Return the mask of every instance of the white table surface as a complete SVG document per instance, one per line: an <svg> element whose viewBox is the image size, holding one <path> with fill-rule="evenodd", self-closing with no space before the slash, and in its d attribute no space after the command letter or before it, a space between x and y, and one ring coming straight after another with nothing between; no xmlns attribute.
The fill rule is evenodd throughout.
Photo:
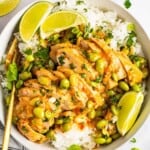
<svg viewBox="0 0 150 150"><path fill-rule="evenodd" d="M150 2L147 0L129 0L132 2L132 6L128 10L139 22L143 27L150 39L150 16ZM130 140L128 141L119 148L118 150L131 150L131 148L136 147L140 149L141 150L150 150L150 114L148 118L143 124L143 125L134 136L136 138L137 142L135 143L131 143ZM21 0L20 4L18 6L14 11L7 15L3 17L0 17L0 33L4 27L7 23L20 9L24 7L31 2L35 1L37 0ZM11 139L10 144L10 145L18 150L24 150L25 148L15 141ZM112 0L117 3L123 7L124 0ZM1 139L3 132L4 131L0 130L0 144L2 141L2 139Z"/></svg>

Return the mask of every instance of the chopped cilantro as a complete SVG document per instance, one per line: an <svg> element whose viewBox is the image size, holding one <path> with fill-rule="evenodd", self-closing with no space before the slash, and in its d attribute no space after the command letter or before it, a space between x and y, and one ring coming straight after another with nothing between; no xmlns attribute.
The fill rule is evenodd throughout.
<svg viewBox="0 0 150 150"><path fill-rule="evenodd" d="M99 76L94 80L96 83L100 83L102 81L103 77L101 74L100 76Z"/></svg>
<svg viewBox="0 0 150 150"><path fill-rule="evenodd" d="M88 54L87 50L83 50L82 53L86 58L89 58L89 54Z"/></svg>
<svg viewBox="0 0 150 150"><path fill-rule="evenodd" d="M108 32L107 35L108 38L112 39L113 37L113 36L112 32Z"/></svg>
<svg viewBox="0 0 150 150"><path fill-rule="evenodd" d="M86 64L82 64L81 68L87 70L88 70L87 67L87 65Z"/></svg>
<svg viewBox="0 0 150 150"><path fill-rule="evenodd" d="M86 8L83 9L85 13L86 12L89 10Z"/></svg>
<svg viewBox="0 0 150 150"><path fill-rule="evenodd" d="M127 8L127 9L131 7L132 4L131 4L130 0L125 0L124 3L125 8Z"/></svg>
<svg viewBox="0 0 150 150"><path fill-rule="evenodd" d="M136 143L136 138L132 138L130 141L130 142L135 143Z"/></svg>
<svg viewBox="0 0 150 150"><path fill-rule="evenodd" d="M44 60L47 60L49 57L49 49L45 48L42 48L38 50L34 55L34 56Z"/></svg>
<svg viewBox="0 0 150 150"><path fill-rule="evenodd" d="M61 105L60 104L59 100L57 98L54 104L57 106Z"/></svg>
<svg viewBox="0 0 150 150"><path fill-rule="evenodd" d="M16 81L18 76L18 71L16 63L11 63L8 67L8 69L6 73L6 77L9 82Z"/></svg>
<svg viewBox="0 0 150 150"><path fill-rule="evenodd" d="M82 150L81 146L77 145L78 144L75 144L71 145L71 146L66 149L68 150Z"/></svg>
<svg viewBox="0 0 150 150"><path fill-rule="evenodd" d="M77 0L76 3L76 5L79 5L84 4L84 0Z"/></svg>
<svg viewBox="0 0 150 150"><path fill-rule="evenodd" d="M58 57L58 60L61 65L62 65L66 62L64 62L65 57L62 55Z"/></svg>
<svg viewBox="0 0 150 150"><path fill-rule="evenodd" d="M70 69L75 69L76 67L72 62L70 65L69 63Z"/></svg>
<svg viewBox="0 0 150 150"><path fill-rule="evenodd" d="M88 76L84 73L82 73L80 74L82 78L86 78Z"/></svg>
<svg viewBox="0 0 150 150"><path fill-rule="evenodd" d="M128 47L131 47L134 43L134 42L133 38L137 36L136 35L134 31L131 32L131 34L130 32L126 43Z"/></svg>
<svg viewBox="0 0 150 150"><path fill-rule="evenodd" d="M32 54L32 50L31 49L27 49L23 52L27 55L31 55Z"/></svg>
<svg viewBox="0 0 150 150"><path fill-rule="evenodd" d="M86 39L88 39L91 32L92 33L93 32L93 28L90 27L90 24L89 24L85 26L84 31L83 37Z"/></svg>
<svg viewBox="0 0 150 150"><path fill-rule="evenodd" d="M134 42L132 37L129 36L129 37L126 44L127 44L128 47L131 47L132 46Z"/></svg>

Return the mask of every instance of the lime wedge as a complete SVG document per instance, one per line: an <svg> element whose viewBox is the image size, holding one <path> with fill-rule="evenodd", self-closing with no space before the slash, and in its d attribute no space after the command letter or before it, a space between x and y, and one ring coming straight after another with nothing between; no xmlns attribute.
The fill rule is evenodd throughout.
<svg viewBox="0 0 150 150"><path fill-rule="evenodd" d="M125 135L133 125L136 120L141 108L143 102L144 96L142 93L137 93L133 91L131 91L126 93L125 93L120 100L118 104L118 106L120 109L118 117L117 126L118 130L121 135Z"/></svg>
<svg viewBox="0 0 150 150"><path fill-rule="evenodd" d="M19 4L20 0L0 0L0 16L6 15L7 14L13 10L14 9L15 9L18 4Z"/></svg>
<svg viewBox="0 0 150 150"><path fill-rule="evenodd" d="M19 26L19 32L21 37L24 42L26 42L30 41L33 36L41 24L45 19L48 15L53 7L53 4L49 2L45 1L41 1L41 2L36 3L33 5L26 11L21 19Z"/></svg>
<svg viewBox="0 0 150 150"><path fill-rule="evenodd" d="M82 15L79 13L75 11L69 10L65 10L61 11L55 12L49 15L43 23L40 28L41 37L44 39L51 35L52 34L56 32L59 32L69 28L72 27L83 24L86 24L87 22L86 18Z"/></svg>

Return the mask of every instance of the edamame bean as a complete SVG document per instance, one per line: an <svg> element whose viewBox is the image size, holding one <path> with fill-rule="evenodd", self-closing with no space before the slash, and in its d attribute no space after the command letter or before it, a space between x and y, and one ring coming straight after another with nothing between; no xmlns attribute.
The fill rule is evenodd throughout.
<svg viewBox="0 0 150 150"><path fill-rule="evenodd" d="M26 72L23 72L19 74L19 78L22 80L26 80L30 78L32 78L32 76L31 72L24 71Z"/></svg>
<svg viewBox="0 0 150 150"><path fill-rule="evenodd" d="M39 76L38 78L38 82L43 85L47 85L46 86L50 85L51 81L48 77L43 76Z"/></svg>
<svg viewBox="0 0 150 150"><path fill-rule="evenodd" d="M62 128L64 132L65 132L71 129L72 125L71 123L66 123L62 125Z"/></svg>
<svg viewBox="0 0 150 150"><path fill-rule="evenodd" d="M54 118L54 114L50 111L48 109L45 113L45 117L49 120Z"/></svg>
<svg viewBox="0 0 150 150"><path fill-rule="evenodd" d="M106 93L110 96L114 96L116 94L115 91L111 90L110 90Z"/></svg>
<svg viewBox="0 0 150 150"><path fill-rule="evenodd" d="M71 32L74 34L78 34L80 31L78 27L74 27Z"/></svg>
<svg viewBox="0 0 150 150"><path fill-rule="evenodd" d="M132 87L132 89L136 92L142 91L141 90L141 85L139 84L134 84Z"/></svg>
<svg viewBox="0 0 150 150"><path fill-rule="evenodd" d="M117 116L119 112L116 106L115 105L111 105L111 110L113 114Z"/></svg>
<svg viewBox="0 0 150 150"><path fill-rule="evenodd" d="M103 119L99 121L98 121L96 126L97 126L98 129L101 129L105 127L108 123L108 121L104 119Z"/></svg>
<svg viewBox="0 0 150 150"><path fill-rule="evenodd" d="M103 74L104 73L105 65L104 61L102 59L98 59L96 62L96 70L101 74Z"/></svg>
<svg viewBox="0 0 150 150"><path fill-rule="evenodd" d="M88 100L87 107L90 109L94 107L94 103L90 100L89 102Z"/></svg>
<svg viewBox="0 0 150 150"><path fill-rule="evenodd" d="M57 119L55 123L59 125L62 124L63 124L63 118L58 118L60 119Z"/></svg>
<svg viewBox="0 0 150 150"><path fill-rule="evenodd" d="M72 74L70 77L70 80L69 78L71 86L77 86L78 84L78 79L76 74Z"/></svg>
<svg viewBox="0 0 150 150"><path fill-rule="evenodd" d="M106 139L101 137L97 137L96 139L95 137L95 142L98 144L105 144L106 143Z"/></svg>
<svg viewBox="0 0 150 150"><path fill-rule="evenodd" d="M23 80L18 80L16 84L16 88L19 89L23 84Z"/></svg>
<svg viewBox="0 0 150 150"><path fill-rule="evenodd" d="M62 79L60 83L60 88L64 89L68 89L70 87L70 83L68 79Z"/></svg>
<svg viewBox="0 0 150 150"><path fill-rule="evenodd" d="M109 136L106 140L106 144L110 144L112 142L112 138L110 137Z"/></svg>
<svg viewBox="0 0 150 150"><path fill-rule="evenodd" d="M96 115L96 111L93 109L88 113L88 117L91 119L94 119Z"/></svg>
<svg viewBox="0 0 150 150"><path fill-rule="evenodd" d="M93 52L91 53L89 53L89 59L91 62L95 62L100 58L99 54L95 52L96 53Z"/></svg>
<svg viewBox="0 0 150 150"><path fill-rule="evenodd" d="M27 55L26 58L27 61L30 62L34 61L34 59L33 55Z"/></svg>
<svg viewBox="0 0 150 150"><path fill-rule="evenodd" d="M55 138L55 134L53 130L51 130L46 133L46 137L47 137L52 140L56 139Z"/></svg>
<svg viewBox="0 0 150 150"><path fill-rule="evenodd" d="M44 109L40 107L37 107L33 109L33 114L37 117L41 119L44 119Z"/></svg>
<svg viewBox="0 0 150 150"><path fill-rule="evenodd" d="M125 91L129 91L129 87L127 83L124 81L120 81L119 83L119 87L123 90Z"/></svg>

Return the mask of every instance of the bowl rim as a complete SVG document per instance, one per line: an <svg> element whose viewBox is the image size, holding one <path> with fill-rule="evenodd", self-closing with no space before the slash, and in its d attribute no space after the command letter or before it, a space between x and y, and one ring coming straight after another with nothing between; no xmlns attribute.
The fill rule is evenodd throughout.
<svg viewBox="0 0 150 150"><path fill-rule="evenodd" d="M2 53L4 54L10 39L12 35L13 31L20 19L23 14L29 7L38 2L41 2L40 1L36 1L32 2L18 12L7 24L0 34L0 44L1 42L6 40L5 46L2 48L5 49ZM132 20L132 22L136 23L137 29L141 31L141 33L140 38L138 35L138 39L139 39L139 37L141 42L143 37L148 42L149 42L149 38L147 34L145 32L140 23L124 8L118 4L111 0L107 0L107 2L104 0L99 0L99 3L104 3L109 4L114 7L115 7L120 11L126 14L129 18L129 20ZM122 140L121 145L117 142L118 140L114 142L113 143L111 148L118 148L124 144L125 144L125 142L129 140L130 137L134 135L142 126L143 122L145 122L147 117L149 113L148 107L146 107L147 109L142 111L141 113L143 114L144 118L143 116L142 122L138 119L135 124L132 128L137 128L135 127L140 126L137 131L137 129L134 129L132 133L128 133L125 137L121 137ZM36 144L28 140L23 136L21 134L14 126L12 126L11 135L18 141L26 147L28 148L32 148L30 147ZM1 112L2 112L0 116L0 120L4 126L5 123L4 120L4 112L1 108L0 111ZM43 148L45 148L42 150L46 150L48 145L46 144L44 147L40 145L36 146L37 150ZM9 34L9 38L7 38L4 36L6 33ZM114 9L109 9L110 7L111 6L106 6L109 11ZM8 33L8 28L11 28L11 33ZM150 47L150 44L147 44L149 45L144 47L144 49L148 49L146 47ZM97 1L98 4L98 0L92 0L92 4L93 3ZM5 109L3 103L1 107L4 109ZM150 94L148 94L147 96L147 100L149 96L150 98ZM150 79L148 82L148 85L150 85ZM107 147L101 148L107 150ZM150 54L148 54L149 59L150 58ZM120 14L117 13L118 14L120 18ZM44 1L48 1L48 2L50 1L46 0ZM12 26L13 23L13 28ZM144 46L143 44L142 46ZM117 11L115 10L117 12L118 10ZM2 100L1 101L2 103ZM149 103L150 105L150 102ZM50 149L50 146L49 147Z"/></svg>

